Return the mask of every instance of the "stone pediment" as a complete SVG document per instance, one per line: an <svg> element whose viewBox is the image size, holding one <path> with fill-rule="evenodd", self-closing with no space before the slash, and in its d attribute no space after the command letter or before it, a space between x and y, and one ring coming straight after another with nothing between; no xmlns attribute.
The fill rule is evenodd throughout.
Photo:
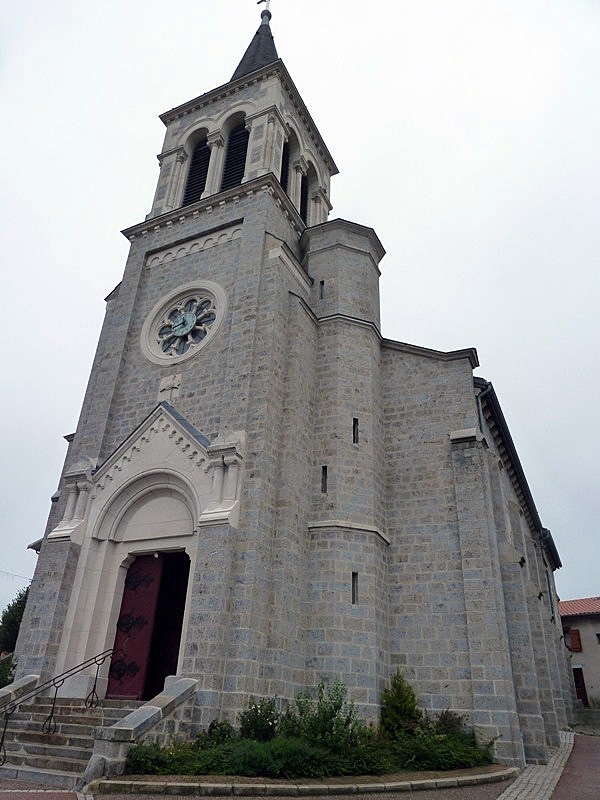
<svg viewBox="0 0 600 800"><path fill-rule="evenodd" d="M68 500L63 521L50 533L49 538L81 540L88 534L95 538L106 538L105 518L115 506L115 498L119 497L118 506L142 493L173 491L184 496L193 518L193 526L221 523L237 524L242 461L240 436L234 435L226 441L220 439L212 443L174 408L162 401L150 414L96 470L67 475Z"/></svg>
<svg viewBox="0 0 600 800"><path fill-rule="evenodd" d="M153 461L157 457L163 463L179 461L178 452L197 467L201 467L209 458L210 440L198 431L168 403L161 401L153 411L94 472L91 480L103 490L114 480L117 474L127 468L128 464L143 459L146 451L152 451ZM157 439L160 444L156 447Z"/></svg>

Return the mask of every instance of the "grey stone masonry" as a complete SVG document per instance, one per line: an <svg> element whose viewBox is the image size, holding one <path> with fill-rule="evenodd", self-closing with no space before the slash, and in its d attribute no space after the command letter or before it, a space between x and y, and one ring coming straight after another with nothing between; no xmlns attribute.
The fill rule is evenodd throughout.
<svg viewBox="0 0 600 800"><path fill-rule="evenodd" d="M497 546L491 525L488 488L485 484L484 450L483 443L473 438L455 439L452 445L452 453L463 576L463 587L469 647L473 704L473 721L478 737L487 741L499 737L495 747L495 756L506 763L518 763L519 722L509 654L508 637Z"/></svg>
<svg viewBox="0 0 600 800"><path fill-rule="evenodd" d="M328 220L330 178L338 169L281 60L163 113L166 132L156 193L149 217L123 231L131 246L121 283L111 292L82 408L52 508L17 647L19 676L33 672L46 679L122 642L112 664L100 664L99 695L148 701L124 726L99 736L90 775L121 759L132 741L152 729L156 741L165 742L178 733L193 735L216 718L235 721L251 697L277 696L283 707L305 688L341 678L362 717L377 722L382 691L399 667L431 715L450 709L465 716L482 741L494 740L495 758L511 765L544 761L568 715L567 669L556 623L556 595L552 573L560 564L549 533L541 524L491 385L472 375L479 362L472 348L447 353L381 338L379 268L385 252L374 229L342 219ZM248 131L248 146L238 149L239 184L221 192L231 130ZM196 146L209 164L192 203L185 187ZM163 713L175 702L168 691L150 700L173 671L184 699L174 716ZM96 677L94 668L70 682L68 697L85 697ZM122 685L122 675L139 676L139 684ZM178 577L162 584L162 566ZM147 575L137 574L135 565L150 564Z"/></svg>
<svg viewBox="0 0 600 800"><path fill-rule="evenodd" d="M79 546L73 542L45 539L42 548L30 588L30 593L23 617L16 649L16 659L17 665L15 678L19 679L32 673L39 675L42 683L54 676L57 670L57 659L63 627L78 559Z"/></svg>

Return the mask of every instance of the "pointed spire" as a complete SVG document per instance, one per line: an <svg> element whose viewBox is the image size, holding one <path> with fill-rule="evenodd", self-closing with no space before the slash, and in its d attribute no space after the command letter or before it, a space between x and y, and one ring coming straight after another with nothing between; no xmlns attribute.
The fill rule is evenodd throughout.
<svg viewBox="0 0 600 800"><path fill-rule="evenodd" d="M231 80L235 80L266 65L278 60L278 56L270 27L271 13L267 7L261 12L261 24L246 51L232 77Z"/></svg>

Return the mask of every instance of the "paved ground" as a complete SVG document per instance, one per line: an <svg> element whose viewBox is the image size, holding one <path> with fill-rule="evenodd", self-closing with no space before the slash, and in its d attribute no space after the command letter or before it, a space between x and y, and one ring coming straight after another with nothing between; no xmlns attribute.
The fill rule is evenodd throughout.
<svg viewBox="0 0 600 800"><path fill-rule="evenodd" d="M576 735L573 750L552 796L552 800L600 800L600 736L590 736Z"/></svg>

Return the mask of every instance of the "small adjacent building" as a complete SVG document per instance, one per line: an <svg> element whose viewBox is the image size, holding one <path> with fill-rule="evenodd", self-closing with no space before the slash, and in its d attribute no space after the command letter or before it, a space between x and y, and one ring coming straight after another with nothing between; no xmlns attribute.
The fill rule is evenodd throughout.
<svg viewBox="0 0 600 800"><path fill-rule="evenodd" d="M584 706L600 705L600 597L590 597L559 602L559 607L565 644L571 654L571 664L577 697Z"/></svg>

